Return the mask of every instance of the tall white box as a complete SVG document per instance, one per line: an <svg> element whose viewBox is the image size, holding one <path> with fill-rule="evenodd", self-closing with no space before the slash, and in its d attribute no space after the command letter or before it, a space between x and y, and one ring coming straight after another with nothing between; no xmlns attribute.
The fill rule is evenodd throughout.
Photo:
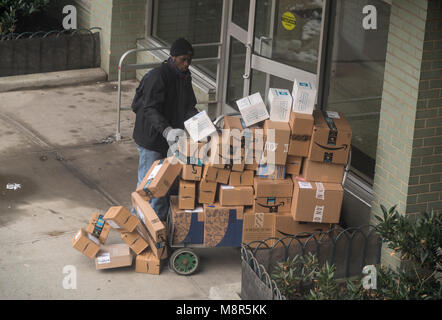
<svg viewBox="0 0 442 320"><path fill-rule="evenodd" d="M314 107L315 103L317 90L314 86L314 84L308 81L297 81L295 78L292 93L293 102L292 109L294 112L306 114L313 114Z"/></svg>
<svg viewBox="0 0 442 320"><path fill-rule="evenodd" d="M265 104L259 92L251 95L243 98L236 101L236 103L244 121L245 125L248 127L254 124L269 118L269 115Z"/></svg>
<svg viewBox="0 0 442 320"><path fill-rule="evenodd" d="M292 105L292 98L291 94L289 90L283 89L270 88L268 95L268 100L270 108L270 120L272 121L285 122L289 122Z"/></svg>
<svg viewBox="0 0 442 320"><path fill-rule="evenodd" d="M187 131L194 142L197 142L216 132L216 129L212 122L208 116L205 110L192 117L184 122L184 125Z"/></svg>

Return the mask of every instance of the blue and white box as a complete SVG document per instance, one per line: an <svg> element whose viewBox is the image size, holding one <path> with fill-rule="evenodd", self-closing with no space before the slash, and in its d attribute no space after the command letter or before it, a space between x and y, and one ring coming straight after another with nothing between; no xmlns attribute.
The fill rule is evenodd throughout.
<svg viewBox="0 0 442 320"><path fill-rule="evenodd" d="M316 98L317 91L313 83L309 81L299 81L295 78L292 93L293 102L292 107L292 111L298 113L309 114L313 114Z"/></svg>
<svg viewBox="0 0 442 320"><path fill-rule="evenodd" d="M292 105L292 97L290 91L285 89L270 88L268 95L268 101L270 109L270 120L272 121L285 122L289 122Z"/></svg>

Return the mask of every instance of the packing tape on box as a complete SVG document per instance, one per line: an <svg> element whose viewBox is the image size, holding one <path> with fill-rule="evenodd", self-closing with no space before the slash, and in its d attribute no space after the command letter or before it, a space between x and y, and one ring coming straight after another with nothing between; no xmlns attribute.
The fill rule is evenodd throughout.
<svg viewBox="0 0 442 320"><path fill-rule="evenodd" d="M330 130L329 129L329 133L327 143L328 145L332 145L335 146L336 144L336 143L338 132L337 128L334 122L333 118L331 118L327 112L323 111L323 115Z"/></svg>
<svg viewBox="0 0 442 320"><path fill-rule="evenodd" d="M267 197L267 201L266 199L267 205L261 204L258 205L260 206L269 209L270 214L271 213L275 213L278 212L278 208L284 206L285 203L283 201L277 204L276 203L276 198L274 197Z"/></svg>
<svg viewBox="0 0 442 320"><path fill-rule="evenodd" d="M324 200L324 192L325 194L324 186L322 182L315 182L316 186L316 199L323 200Z"/></svg>

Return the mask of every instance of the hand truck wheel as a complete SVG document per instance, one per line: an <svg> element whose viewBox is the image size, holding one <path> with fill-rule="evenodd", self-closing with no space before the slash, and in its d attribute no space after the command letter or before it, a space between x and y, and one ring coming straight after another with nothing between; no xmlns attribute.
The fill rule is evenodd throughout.
<svg viewBox="0 0 442 320"><path fill-rule="evenodd" d="M199 258L197 254L191 249L186 248L182 248L173 252L169 260L169 266L172 270L178 274L187 276L193 274L198 269L199 263Z"/></svg>

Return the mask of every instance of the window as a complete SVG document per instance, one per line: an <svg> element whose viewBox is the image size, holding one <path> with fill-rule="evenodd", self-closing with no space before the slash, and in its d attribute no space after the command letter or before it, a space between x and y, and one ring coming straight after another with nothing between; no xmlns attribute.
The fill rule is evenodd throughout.
<svg viewBox="0 0 442 320"><path fill-rule="evenodd" d="M193 44L210 43L216 43L220 41L221 20L223 0L154 0L153 5L152 37L169 46L178 38L183 37ZM194 58L206 58L218 56L218 46L194 47ZM198 63L198 67L212 78L216 78L216 62L208 62L204 63Z"/></svg>

